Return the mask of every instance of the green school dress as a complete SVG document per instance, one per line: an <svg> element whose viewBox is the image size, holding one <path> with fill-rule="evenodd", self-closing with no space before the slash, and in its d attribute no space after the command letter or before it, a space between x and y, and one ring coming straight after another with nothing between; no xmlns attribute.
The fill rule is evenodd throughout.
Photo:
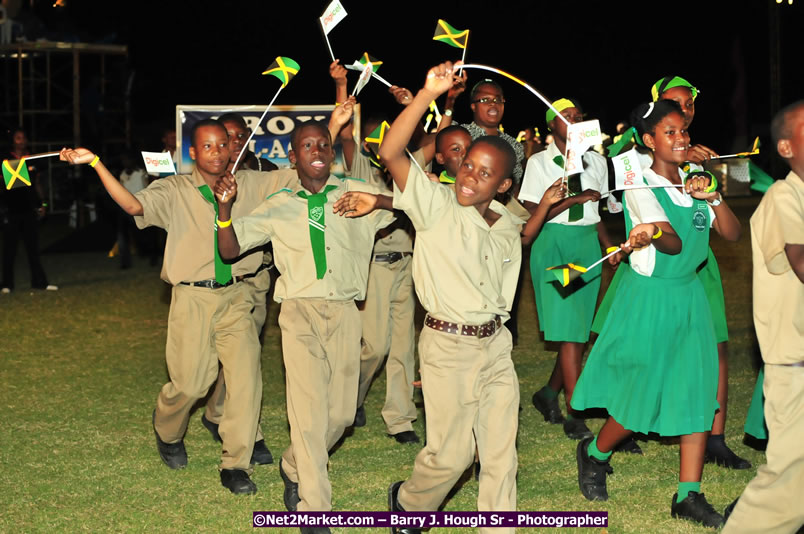
<svg viewBox="0 0 804 534"><path fill-rule="evenodd" d="M703 284L709 305L715 331L716 342L719 343L728 341L728 330L726 317L724 296L721 277L717 261L711 248L709 248L707 258L704 262L698 269L698 277Z"/></svg>
<svg viewBox="0 0 804 534"><path fill-rule="evenodd" d="M763 392L764 376L764 365L759 372L744 426L744 432L760 440L768 439L768 431L764 416L764 396Z"/></svg>
<svg viewBox="0 0 804 534"><path fill-rule="evenodd" d="M600 265L582 275L566 287L562 287L552 272L545 270L549 267L570 263L582 266L590 265L602 257L599 246L596 225L579 226L548 223L543 228L531 250L530 265L540 330L544 333L545 341L568 342L584 342L588 341L601 281L601 269Z"/></svg>
<svg viewBox="0 0 804 534"><path fill-rule="evenodd" d="M709 304L696 271L707 255L710 219L707 202L695 199L690 207L676 205L664 189L652 190L682 242L682 251L677 255L666 255L656 250L654 268L651 276L644 276L631 268L623 269L607 315L602 325L600 334L577 383L571 403L573 409L605 408L613 418L627 429L643 433L654 432L665 436L682 435L710 430L717 407L718 358ZM632 226L630 217L626 215L626 229L629 233Z"/></svg>

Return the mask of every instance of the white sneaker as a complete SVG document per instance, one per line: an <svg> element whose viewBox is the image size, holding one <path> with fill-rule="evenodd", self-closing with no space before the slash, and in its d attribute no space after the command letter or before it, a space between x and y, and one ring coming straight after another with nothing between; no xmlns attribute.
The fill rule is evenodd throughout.
<svg viewBox="0 0 804 534"><path fill-rule="evenodd" d="M50 284L45 289L48 291L56 291L59 289L58 286Z"/></svg>
<svg viewBox="0 0 804 534"><path fill-rule="evenodd" d="M10 294L11 290L11 289L7 287L3 287L0 291L0 293L5 294Z"/></svg>

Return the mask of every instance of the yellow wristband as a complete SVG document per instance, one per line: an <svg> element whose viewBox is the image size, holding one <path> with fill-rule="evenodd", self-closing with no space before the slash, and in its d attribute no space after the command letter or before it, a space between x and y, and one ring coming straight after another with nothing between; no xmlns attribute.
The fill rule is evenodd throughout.
<svg viewBox="0 0 804 534"><path fill-rule="evenodd" d="M652 237L653 240L659 239L663 234L661 228L657 227L657 232Z"/></svg>
<svg viewBox="0 0 804 534"><path fill-rule="evenodd" d="M219 228L223 228L231 226L232 222L231 218L226 221L220 221L220 220L216 218L216 223Z"/></svg>
<svg viewBox="0 0 804 534"><path fill-rule="evenodd" d="M100 159L98 155L95 156L95 157L89 164L90 167L94 168L99 161Z"/></svg>
<svg viewBox="0 0 804 534"><path fill-rule="evenodd" d="M606 248L606 254L609 254L613 252L618 250L619 247L613 246Z"/></svg>

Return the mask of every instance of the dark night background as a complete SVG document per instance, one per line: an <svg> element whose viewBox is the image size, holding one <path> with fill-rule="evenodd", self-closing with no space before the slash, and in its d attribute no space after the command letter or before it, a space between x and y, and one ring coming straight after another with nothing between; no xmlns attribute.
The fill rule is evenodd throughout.
<svg viewBox="0 0 804 534"><path fill-rule="evenodd" d="M743 2L566 2L436 1L372 2L341 0L349 15L329 34L335 56L349 63L366 51L385 62L379 73L392 83L417 90L428 68L442 59L459 60L461 50L431 40L438 17L459 29L471 29L466 61L499 67L524 79L551 99L567 96L578 98L589 118L599 118L605 131L611 132L636 104L649 99L649 86L664 74L679 74L701 89L692 138L722 153L746 149L755 135L766 135L776 97L782 105L802 97L801 36L804 1L776 4L774 0ZM49 2L37 3L37 9L85 42L106 41L129 46L129 68L136 72L132 98L133 137L135 148L157 147L159 128L173 124L176 104L266 104L278 86L277 79L259 75L276 55L289 56L301 65L300 73L279 97L277 104L329 103L333 100L333 85L328 75L329 55L317 20L329 0L308 2L250 1L93 2L70 0L55 18ZM512 82L502 79L508 101L503 126L513 135L526 125L543 127L544 107L534 96ZM361 94L360 102L370 111L383 108L394 114L397 107L381 84L374 81ZM772 82L774 42L779 42L780 85ZM461 122L470 120L467 94L458 101L456 116ZM469 71L470 85L488 73ZM778 14L778 31L773 29L773 12ZM358 74L350 73L350 90Z"/></svg>

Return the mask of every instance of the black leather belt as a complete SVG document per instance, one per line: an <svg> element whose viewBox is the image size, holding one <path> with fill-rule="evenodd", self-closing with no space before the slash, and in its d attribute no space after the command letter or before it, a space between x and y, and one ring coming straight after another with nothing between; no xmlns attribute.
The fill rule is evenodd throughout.
<svg viewBox="0 0 804 534"><path fill-rule="evenodd" d="M499 315L489 322L478 325L463 325L439 320L427 314L424 323L427 327L440 331L452 334L482 338L490 337L501 327L502 323Z"/></svg>
<svg viewBox="0 0 804 534"><path fill-rule="evenodd" d="M381 262L394 263L399 261L405 257L412 256L412 252L389 252L385 253L380 253L374 254L373 259L374 262L383 263Z"/></svg>
<svg viewBox="0 0 804 534"><path fill-rule="evenodd" d="M270 268L272 265L262 264L255 272L244 275L238 275L234 276L225 284L218 283L215 279L191 282L180 282L180 284L196 287L202 287L210 289L218 289L223 288L253 277L263 270Z"/></svg>

